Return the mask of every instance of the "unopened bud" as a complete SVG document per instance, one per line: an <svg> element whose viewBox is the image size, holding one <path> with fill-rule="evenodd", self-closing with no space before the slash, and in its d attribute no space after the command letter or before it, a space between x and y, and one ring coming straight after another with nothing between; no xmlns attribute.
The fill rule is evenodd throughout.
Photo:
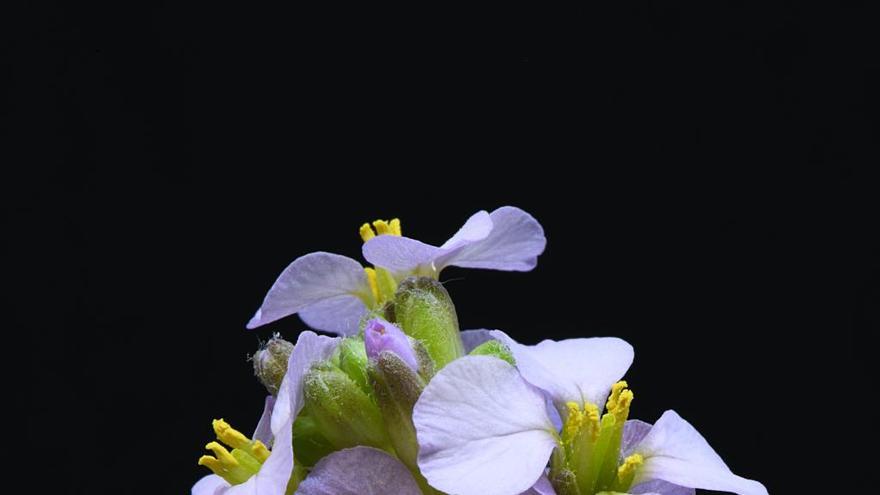
<svg viewBox="0 0 880 495"><path fill-rule="evenodd" d="M283 339L276 333L252 358L255 374L271 395L276 396L280 388L282 381L287 370L288 360L295 345Z"/></svg>
<svg viewBox="0 0 880 495"><path fill-rule="evenodd" d="M454 306L445 288L436 280L426 277L411 277L404 280L399 286L395 298L393 313L397 324L406 334L422 342L438 370L453 360L464 355L464 347L459 332L457 317Z"/></svg>
<svg viewBox="0 0 880 495"><path fill-rule="evenodd" d="M314 419L319 431L335 448L339 449L363 445L384 449L388 448L389 442L381 412L371 397L366 393L342 370L328 363L324 363L314 367L306 373L303 379L306 414Z"/></svg>
<svg viewBox="0 0 880 495"><path fill-rule="evenodd" d="M411 364L404 361L397 352L382 350L376 358L371 358L369 371L377 403L384 417L389 437L397 455L411 469L418 471L417 463L418 445L415 428L412 419L413 408L426 384Z"/></svg>
<svg viewBox="0 0 880 495"><path fill-rule="evenodd" d="M369 321L366 326L365 330L364 339L366 354L370 360L376 360L381 352L391 352L398 356L411 370L416 371L419 369L418 361L414 350L406 334L394 325L382 319L377 318Z"/></svg>

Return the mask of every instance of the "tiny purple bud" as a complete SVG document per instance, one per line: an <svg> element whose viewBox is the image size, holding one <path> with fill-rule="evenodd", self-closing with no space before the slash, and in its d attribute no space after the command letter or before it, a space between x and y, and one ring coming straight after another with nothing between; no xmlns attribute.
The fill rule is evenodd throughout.
<svg viewBox="0 0 880 495"><path fill-rule="evenodd" d="M418 371L418 364L415 352L412 347L405 333L397 327L384 319L376 318L368 322L365 329L365 345L367 356L372 360L377 359L379 355L382 351L390 351L394 353L414 371Z"/></svg>

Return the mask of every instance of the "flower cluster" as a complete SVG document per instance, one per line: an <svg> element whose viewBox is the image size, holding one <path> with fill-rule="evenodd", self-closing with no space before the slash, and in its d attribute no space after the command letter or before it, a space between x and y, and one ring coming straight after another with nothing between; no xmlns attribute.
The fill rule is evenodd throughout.
<svg viewBox="0 0 880 495"><path fill-rule="evenodd" d="M460 331L455 308L438 275L448 266L527 272L535 267L546 243L542 226L527 213L513 206L475 213L449 240L437 247L403 236L399 219L362 225L363 256L372 266L364 267L356 260L325 252L310 253L293 261L276 280L247 328L254 328L296 313L312 329L332 333L333 338L304 330L293 344L275 336L253 357L255 373L269 392L262 417L251 438L221 420L214 420L216 438L198 463L214 472L193 485L192 495L324 495L399 494L502 495L693 494L696 488L750 495L767 495L763 484L734 475L698 431L674 411L666 411L653 425L628 418L634 395L623 378L634 358L633 346L615 337L580 338L523 345L497 329Z"/></svg>

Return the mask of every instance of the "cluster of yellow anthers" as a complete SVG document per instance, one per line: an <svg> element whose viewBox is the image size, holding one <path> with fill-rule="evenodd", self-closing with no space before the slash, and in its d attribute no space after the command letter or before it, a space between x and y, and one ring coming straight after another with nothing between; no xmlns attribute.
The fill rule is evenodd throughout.
<svg viewBox="0 0 880 495"><path fill-rule="evenodd" d="M257 472L269 456L270 452L266 446L258 440L252 440L233 428L222 419L212 421L212 425L218 440L233 449L231 452L219 442L213 441L207 444L205 448L212 451L214 456L204 455L199 459L198 464L207 467L231 484L238 484L244 482Z"/></svg>
<svg viewBox="0 0 880 495"><path fill-rule="evenodd" d="M584 477L589 490L594 490L597 483L610 484L615 487L628 488L632 481L636 470L643 462L643 457L637 454L629 456L618 467L616 457L619 446L618 442L628 416L633 394L625 381L619 381L612 386L611 393L605 405L606 413L601 416L599 406L587 402L582 405L575 402L567 402L566 407L566 415L561 436L561 441L567 459L578 463L573 469L582 470L578 477ZM603 466L611 467L610 463L617 467L616 472L612 471L605 476Z"/></svg>
<svg viewBox="0 0 880 495"><path fill-rule="evenodd" d="M392 298L397 286L393 277L386 270L373 268L364 268L376 308L380 306ZM359 232L361 239L366 242L378 235L387 235L402 236L401 224L400 219L396 218L389 221L381 220L376 220L371 224L365 223L360 227Z"/></svg>

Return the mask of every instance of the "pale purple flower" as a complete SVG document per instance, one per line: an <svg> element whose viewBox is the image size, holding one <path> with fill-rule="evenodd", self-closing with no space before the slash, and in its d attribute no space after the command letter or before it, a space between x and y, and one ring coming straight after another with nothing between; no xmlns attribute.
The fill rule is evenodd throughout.
<svg viewBox="0 0 880 495"><path fill-rule="evenodd" d="M405 333L396 326L385 320L380 318L369 320L365 328L364 341L367 356L371 359L377 359L380 353L384 351L393 352L414 371L417 371L419 367L417 357L409 340Z"/></svg>
<svg viewBox="0 0 880 495"><path fill-rule="evenodd" d="M193 486L191 495L284 495L294 464L294 455L292 443L293 422L303 406L302 377L314 363L328 359L340 339L323 336L307 331L300 334L288 363L288 370L282 382L277 399L267 400L263 415L253 437L271 446L271 453L256 474L243 483L232 486L221 477L213 474L204 477Z"/></svg>
<svg viewBox="0 0 880 495"><path fill-rule="evenodd" d="M446 266L453 266L511 271L529 271L536 266L538 256L545 250L546 242L542 226L530 215L517 207L503 206L490 213L482 210L471 216L461 228L448 240L438 247L405 237L386 235L380 235L366 242L363 247L363 255L371 264L387 269L396 274L416 274L436 277Z"/></svg>
<svg viewBox="0 0 880 495"><path fill-rule="evenodd" d="M542 227L531 215L515 207L506 206L489 213L482 211L474 214L456 234L439 248L411 239L388 233L374 237L363 245L364 257L377 267L388 269L398 281L410 275L428 275L436 277L446 265L514 271L528 271L534 267L546 244ZM362 319L369 311L382 306L363 266L356 260L332 253L314 252L296 259L281 273L268 292L260 308L246 325L249 330L296 313L311 328L346 335L357 334ZM394 294L379 294L379 299L386 298Z"/></svg>
<svg viewBox="0 0 880 495"><path fill-rule="evenodd" d="M495 331L491 334L509 346L516 360L516 368L497 358L485 356L466 356L447 365L428 384L414 409L413 418L420 446L418 462L422 473L431 484L442 491L459 495L514 495L534 484L544 472L551 454L561 441L557 427L546 406L547 396L556 404L604 404L612 385L624 375L633 360L632 346L621 340L613 338L575 339L557 342L547 340L535 346L520 345L501 332ZM690 487L726 491L744 495L766 495L766 490L760 483L734 475L700 434L673 411L667 411L647 433L636 439L633 431L624 442L629 453L641 454L645 462L635 470L633 493L685 494Z"/></svg>

